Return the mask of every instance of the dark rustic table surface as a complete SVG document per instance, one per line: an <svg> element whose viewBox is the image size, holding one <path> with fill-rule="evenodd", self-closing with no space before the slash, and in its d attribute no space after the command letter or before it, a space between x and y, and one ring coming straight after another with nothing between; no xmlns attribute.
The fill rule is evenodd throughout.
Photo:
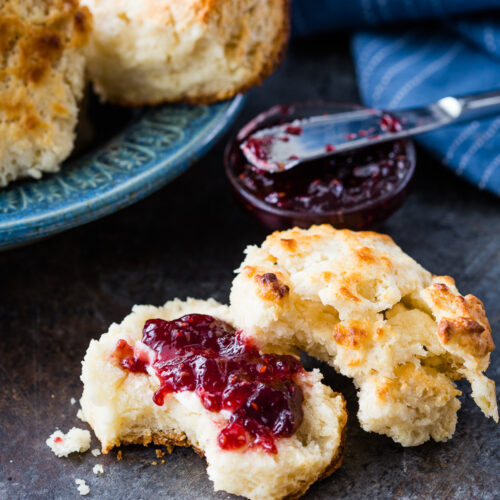
<svg viewBox="0 0 500 500"><path fill-rule="evenodd" d="M205 472L205 462L189 449L176 449L163 464L152 466L156 447L124 447L122 461L116 461L116 451L96 459L90 452L64 459L55 458L44 442L57 426L66 431L73 426L85 426L76 417L77 407L69 400L81 396L80 363L91 338L99 336L112 322L121 320L136 303L160 304L175 297L212 297L226 302L234 271L247 244L261 242L267 233L239 209L233 199L222 171L223 140L186 174L152 196L112 216L33 245L0 254L0 499L79 498L73 479L84 478L91 487L89 498L124 499L169 498L231 498L227 493L215 494ZM500 497L500 427L484 417L469 397L468 385L459 384L464 393L456 433L448 443L430 443L414 448L403 448L384 436L362 432L356 419L357 403L352 383L322 365L328 383L347 396L350 419L343 468L311 488L305 498L402 498L491 499ZM473 293L484 300L497 342L500 345L500 201L457 178L420 150L416 181L407 203L379 229L391 235L402 248L433 272L453 275L462 293ZM252 91L236 126L272 104L316 98L356 102L358 97L346 38L327 37L293 43L283 67L261 87ZM494 352L488 374L500 384L500 352ZM91 470L95 463L103 463L105 475L95 476Z"/></svg>

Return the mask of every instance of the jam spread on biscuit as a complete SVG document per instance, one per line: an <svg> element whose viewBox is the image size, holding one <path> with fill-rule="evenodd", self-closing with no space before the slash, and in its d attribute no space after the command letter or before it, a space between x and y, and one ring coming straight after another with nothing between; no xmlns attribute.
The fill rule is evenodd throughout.
<svg viewBox="0 0 500 500"><path fill-rule="evenodd" d="M222 449L235 449L258 446L270 453L277 453L275 438L291 436L301 424L303 416L302 406L303 392L294 381L294 376L303 370L299 360L293 356L273 354L260 354L258 349L227 323L207 315L191 314L172 321L154 319L146 321L143 332L142 344L150 349L133 348L124 340L119 341L113 355L122 368L133 372L146 373L152 368L160 381L160 386L152 398L156 404L163 405L165 397L170 393L185 391L195 391L206 409L213 412L228 411L229 419L227 425L219 432L218 443Z"/></svg>

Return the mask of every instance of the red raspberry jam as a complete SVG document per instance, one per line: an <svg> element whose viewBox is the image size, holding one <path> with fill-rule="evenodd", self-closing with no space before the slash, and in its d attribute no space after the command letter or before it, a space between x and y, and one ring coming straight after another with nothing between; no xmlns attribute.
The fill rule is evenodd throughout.
<svg viewBox="0 0 500 500"><path fill-rule="evenodd" d="M268 157L268 146L271 144L272 140L270 137L256 138L253 137L248 140L247 144L247 148L254 154L254 156L260 160L266 160Z"/></svg>
<svg viewBox="0 0 500 500"><path fill-rule="evenodd" d="M215 412L226 410L230 413L228 424L219 432L218 443L222 449L238 449L245 446L262 448L269 453L277 453L275 439L291 436L301 424L303 416L302 406L303 398L302 389L294 382L294 376L303 371L300 361L293 356L272 354L261 355L258 349L227 323L207 315L191 314L172 321L154 319L146 321L143 332L142 343L154 352L154 356L149 356L146 349L133 348L124 340L119 341L113 355L123 369L133 372L147 373L147 366L152 367L160 381L160 387L152 398L157 405L163 405L165 396L174 392L195 391L206 409Z"/></svg>
<svg viewBox="0 0 500 500"><path fill-rule="evenodd" d="M354 105L324 102L300 103L289 106L276 106L260 114L244 126L225 149L225 166L226 174L235 193L246 209L269 230L279 230L296 226L307 228L313 224L328 223L338 228L348 228L357 230L375 227L400 207L406 198L415 168L415 153L412 141L405 139L397 139L389 143L371 144L364 148L302 163L287 171L269 173L248 163L240 147L252 134L265 128L283 124L295 124L297 120L326 113L342 113L362 108ZM350 139L378 139L380 129L396 133L403 126L393 117L385 113L380 119L379 126L357 131ZM262 160L266 161L269 147L264 136L253 145L252 154ZM333 142L324 145L325 152L334 152L336 148ZM292 136L284 131L283 136L275 138L282 141Z"/></svg>
<svg viewBox="0 0 500 500"><path fill-rule="evenodd" d="M235 149L234 166L237 179L243 189L270 206L301 213L323 214L358 206L368 201L383 197L395 189L407 175L410 168L410 162L406 155L403 142L397 142L380 144L352 152L339 154L308 162L287 171L278 173L269 173L250 164L239 150ZM334 146L328 145L324 148L328 151L334 150Z"/></svg>
<svg viewBox="0 0 500 500"><path fill-rule="evenodd" d="M384 113L382 117L381 116L380 125L382 130L395 133L402 130L402 124L393 116L387 113Z"/></svg>
<svg viewBox="0 0 500 500"><path fill-rule="evenodd" d="M292 135L301 135L303 131L301 127L299 126L298 126L291 125L286 127L285 132Z"/></svg>

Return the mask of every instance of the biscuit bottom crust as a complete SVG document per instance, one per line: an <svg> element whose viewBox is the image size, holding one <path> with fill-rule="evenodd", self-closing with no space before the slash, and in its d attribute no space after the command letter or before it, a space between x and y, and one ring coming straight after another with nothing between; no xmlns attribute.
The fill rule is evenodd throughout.
<svg viewBox="0 0 500 500"><path fill-rule="evenodd" d="M142 445L147 447L149 444L169 446L168 445L183 447L191 447L202 459L205 455L204 452L199 448L192 444L184 433L176 433L172 431L169 432L165 431L156 431L150 434L146 434L141 437L129 438L123 436L120 440L120 444L115 446L130 445ZM114 446L109 446L109 445L101 450L105 454L109 453Z"/></svg>

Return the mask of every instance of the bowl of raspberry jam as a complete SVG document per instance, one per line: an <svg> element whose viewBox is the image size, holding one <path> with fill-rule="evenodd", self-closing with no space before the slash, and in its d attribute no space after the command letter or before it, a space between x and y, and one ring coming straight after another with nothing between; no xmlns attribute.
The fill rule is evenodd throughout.
<svg viewBox="0 0 500 500"><path fill-rule="evenodd" d="M314 224L329 223L338 228L362 229L374 227L392 215L405 201L414 172L416 160L413 141L406 139L379 144L348 152L335 154L327 157L305 162L285 172L269 173L250 164L241 151L240 144L255 131L272 126L324 113L339 113L360 109L358 105L326 102L292 104L288 106L276 106L260 114L242 128L225 149L225 166L226 174L237 197L248 211L270 230L280 230L296 226L306 228ZM364 131L358 131L361 137Z"/></svg>

